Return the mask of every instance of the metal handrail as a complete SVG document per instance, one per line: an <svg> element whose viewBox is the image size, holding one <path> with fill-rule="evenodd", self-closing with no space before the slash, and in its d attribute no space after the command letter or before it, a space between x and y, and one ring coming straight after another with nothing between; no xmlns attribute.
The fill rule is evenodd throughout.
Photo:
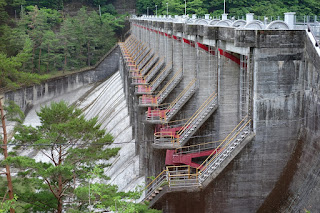
<svg viewBox="0 0 320 213"><path fill-rule="evenodd" d="M188 85L178 96L172 103L161 104L159 108L158 106L157 109L153 109L151 112L147 111L146 112L146 116L147 120L154 120L154 118L156 118L162 121L166 121L167 113L171 111L175 104L183 97L184 97L185 93L193 86L196 80L197 79L193 79ZM164 113L164 117L160 117L162 116L157 112L155 111L165 111ZM153 112L153 114L155 114L156 115L152 115ZM151 116L149 116L150 114L151 114Z"/></svg>
<svg viewBox="0 0 320 213"><path fill-rule="evenodd" d="M158 99L162 94L170 85L181 72L182 74L182 70L181 70L177 72L170 80L163 88L163 89L158 92L157 95L153 96L155 95L149 95L148 97L152 98L156 98L158 101ZM139 104L141 99L142 101L142 97L144 96L140 96L139 99ZM146 97L145 95L144 97Z"/></svg>
<svg viewBox="0 0 320 213"><path fill-rule="evenodd" d="M132 58L135 60L138 55L139 57L139 53L145 48L146 48L146 45L144 44L142 44L140 43L138 48L133 49L135 50L132 55Z"/></svg>
<svg viewBox="0 0 320 213"><path fill-rule="evenodd" d="M159 184L153 184L153 185L157 187L151 187L152 183L155 182L159 182L163 183L164 175L166 179L170 188L179 187L188 187L201 186L201 182L198 177L203 174L211 163L219 156L228 148L232 141L236 139L236 138L243 130L245 128L250 124L251 120L247 116L242 120L241 120L237 126L232 130L220 144L216 149L220 148L218 153L214 152L197 168L195 168L196 172L190 172L195 169L191 169L190 165L171 166L167 166L165 170L164 170L150 183L148 185L145 189L149 188L148 193L149 196L145 196L148 197L158 188ZM216 155L211 159L211 158L214 153ZM203 165L207 162L208 162L204 167ZM245 122L246 118L249 120ZM184 148L183 146L179 149ZM216 143L221 142L217 141ZM206 144L208 143L203 143ZM196 146L198 145L193 145Z"/></svg>
<svg viewBox="0 0 320 213"><path fill-rule="evenodd" d="M140 45L142 44L138 41L135 41L133 44L128 47L125 47L125 51L131 56L129 57L133 57L134 51L135 50L136 50L139 45Z"/></svg>
<svg viewBox="0 0 320 213"><path fill-rule="evenodd" d="M200 169L200 173L208 167L213 160L217 158L217 157L230 143L243 129L245 127L250 123L251 119L244 124L246 125L241 126L240 130L236 131L235 130L242 122L243 124L244 118L237 126L224 140L217 148L218 149L220 149L218 153L211 159L213 153L209 155L205 161L197 168ZM226 140L227 141L228 137L232 135L234 133L236 134L228 140L228 143L225 144ZM220 147L223 146L222 148ZM203 166L204 165L206 166Z"/></svg>
<svg viewBox="0 0 320 213"><path fill-rule="evenodd" d="M143 75L151 68L153 64L157 62L158 59L159 61L159 59L158 55L155 54L147 63L143 68L141 71L141 75L142 73Z"/></svg>
<svg viewBox="0 0 320 213"><path fill-rule="evenodd" d="M132 56L132 52L136 47L139 43L140 45L140 42L136 40L137 41L135 41L130 45L128 47L126 46L125 45L124 49L130 56Z"/></svg>
<svg viewBox="0 0 320 213"><path fill-rule="evenodd" d="M163 185L163 184L167 179L167 170L163 170L160 174L147 185L144 190L145 192L145 199L152 195L153 192L157 189Z"/></svg>
<svg viewBox="0 0 320 213"><path fill-rule="evenodd" d="M143 55L143 54L148 48L144 43L143 46L140 48L139 49L136 53L134 57L133 56L134 61L137 61L140 56Z"/></svg>
<svg viewBox="0 0 320 213"><path fill-rule="evenodd" d="M138 66L148 55L151 51L151 49L150 48L146 48L144 52L138 57L136 63L137 61L137 68Z"/></svg>
<svg viewBox="0 0 320 213"><path fill-rule="evenodd" d="M167 108L171 109L187 92L195 83L196 82L196 78L195 78L193 79L192 79L185 89L181 92L173 102L171 102L169 107Z"/></svg>
<svg viewBox="0 0 320 213"><path fill-rule="evenodd" d="M177 155L181 155L191 153L200 152L214 148L213 145L218 144L216 143L220 143L224 140L218 140L220 141L215 141L204 143L193 145L180 147L175 149L175 154ZM208 145L209 145L209 147L205 147ZM216 146L215 148L217 148ZM203 147L205 148L202 148ZM187 151L184 151L185 150Z"/></svg>
<svg viewBox="0 0 320 213"><path fill-rule="evenodd" d="M206 108L212 100L215 100L213 99L218 96L217 95L216 93L212 93L209 97L200 107L186 123L183 129L182 129L177 133L180 135L184 134L183 133L190 125L199 115L205 108L206 110Z"/></svg>
<svg viewBox="0 0 320 213"><path fill-rule="evenodd" d="M164 89L160 90L156 96L159 97L161 94L162 93L167 89L167 86L168 88L170 84L178 77L181 72L182 74L182 69L180 70L174 74L174 75L163 88Z"/></svg>
<svg viewBox="0 0 320 213"><path fill-rule="evenodd" d="M159 59L159 60L148 73L145 77L146 82L149 82L154 74L157 74L155 73L159 71L158 70L165 64L164 58L163 57Z"/></svg>
<svg viewBox="0 0 320 213"><path fill-rule="evenodd" d="M138 66L139 70L142 70L145 65L154 55L154 51L152 50L148 51L150 52L144 57L146 58L143 58L137 66Z"/></svg>
<svg viewBox="0 0 320 213"><path fill-rule="evenodd" d="M315 45L314 43L315 47L316 47L320 48L319 43L311 28L310 24L307 24L307 31L310 32L313 37L315 41Z"/></svg>
<svg viewBox="0 0 320 213"><path fill-rule="evenodd" d="M158 79L162 77L165 72L169 70L166 70L170 67L169 71L172 67L172 62L169 62L166 66L160 73L150 84L151 87L156 83Z"/></svg>
<svg viewBox="0 0 320 213"><path fill-rule="evenodd" d="M151 75L154 70L158 69L159 64L161 64L161 67L164 61L164 60L162 57L154 66L146 76L142 76L142 73L140 71L136 72L140 75L138 76L133 76L132 75L133 79L140 79L144 81L145 81L146 84L147 82L147 80L150 75ZM134 80L132 81L134 82Z"/></svg>
<svg viewBox="0 0 320 213"><path fill-rule="evenodd" d="M140 64L138 63L147 55L150 50L151 49L145 48L142 53L138 56L136 60L136 64Z"/></svg>

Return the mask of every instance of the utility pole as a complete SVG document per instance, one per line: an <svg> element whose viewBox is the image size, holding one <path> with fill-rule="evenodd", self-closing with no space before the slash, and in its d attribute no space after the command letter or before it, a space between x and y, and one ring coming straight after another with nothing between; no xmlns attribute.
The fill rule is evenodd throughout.
<svg viewBox="0 0 320 213"><path fill-rule="evenodd" d="M157 5L155 5L156 11L156 18L157 16Z"/></svg>
<svg viewBox="0 0 320 213"><path fill-rule="evenodd" d="M2 125L3 133L3 144L2 148L3 148L4 159L7 159L8 155L7 146L7 134L5 121L5 117L3 108L1 100L3 99L1 97L0 102L0 109ZM6 164L6 173L8 185L9 199L12 200L14 199L13 189L11 177L10 168L8 164ZM14 213L15 211L14 209L10 208L10 213Z"/></svg>
<svg viewBox="0 0 320 213"><path fill-rule="evenodd" d="M168 2L166 3L167 9L167 18L168 16Z"/></svg>
<svg viewBox="0 0 320 213"><path fill-rule="evenodd" d="M185 1L185 17L186 15L186 0Z"/></svg>

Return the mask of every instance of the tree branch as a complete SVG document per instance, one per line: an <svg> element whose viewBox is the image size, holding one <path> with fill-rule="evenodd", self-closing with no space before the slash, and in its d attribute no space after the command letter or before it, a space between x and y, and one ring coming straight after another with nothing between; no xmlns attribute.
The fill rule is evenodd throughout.
<svg viewBox="0 0 320 213"><path fill-rule="evenodd" d="M54 162L54 159L52 158L42 150L40 150L42 154L43 154L47 157L52 161Z"/></svg>
<svg viewBox="0 0 320 213"><path fill-rule="evenodd" d="M51 154L53 161L55 165L56 167L57 165L57 164L54 158L53 150L54 151L53 146L52 145L51 150Z"/></svg>
<svg viewBox="0 0 320 213"><path fill-rule="evenodd" d="M50 190L54 195L58 200L59 198L58 194L57 196L56 194L53 190L52 186L48 180L48 179L45 178L45 180L47 183L50 189Z"/></svg>

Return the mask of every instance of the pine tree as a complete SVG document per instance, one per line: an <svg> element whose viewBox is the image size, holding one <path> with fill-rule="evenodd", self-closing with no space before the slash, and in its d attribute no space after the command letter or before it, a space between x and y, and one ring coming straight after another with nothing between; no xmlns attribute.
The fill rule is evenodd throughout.
<svg viewBox="0 0 320 213"><path fill-rule="evenodd" d="M27 206L28 211L52 211L55 209L60 213L67 207L67 199L72 202L77 185L86 183L87 174L91 172L94 167L104 168L108 166L104 161L117 154L119 148L108 148L105 146L111 144L113 139L110 134L106 134L104 130L101 130L96 118L86 120L81 110L77 109L73 106L69 106L63 101L58 103L53 103L49 106L44 107L37 113L41 122L41 126L36 127L26 126L22 125L18 127L14 143L18 145L27 145L40 152L42 156L42 161L37 161L32 158L24 156L16 156L7 158L7 162L17 168L21 169L18 176L24 178L26 185L29 184L31 190L24 190L24 195L20 195L24 202L31 204Z"/></svg>

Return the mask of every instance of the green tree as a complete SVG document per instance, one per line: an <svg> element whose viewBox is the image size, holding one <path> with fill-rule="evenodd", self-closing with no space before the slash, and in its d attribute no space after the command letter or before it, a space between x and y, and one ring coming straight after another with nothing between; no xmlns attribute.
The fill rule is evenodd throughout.
<svg viewBox="0 0 320 213"><path fill-rule="evenodd" d="M36 128L22 125L17 128L17 132L14 143L18 145L30 145L33 149L37 150L43 155L44 161L37 161L31 158L22 156L15 156L7 158L7 162L17 168L21 168L18 176L25 179L27 184L32 190L24 194L24 196L18 195L25 202L30 204L26 207L29 211L52 211L55 209L60 212L67 207L66 199L72 199L76 185L86 182L87 175L96 166L103 168L107 167L104 161L117 154L119 148L106 148L105 146L111 144L113 139L111 135L100 129L100 125L97 124L97 118L86 120L81 111L73 106L69 106L64 102L53 103L49 106L44 107L37 113L42 124Z"/></svg>
<svg viewBox="0 0 320 213"><path fill-rule="evenodd" d="M25 63L30 59L32 42L31 43L30 39L26 39L25 42L23 50L19 52L16 56L9 57L4 53L0 52L0 77L1 75L0 87L6 87L9 89L13 89L17 88L21 85L27 85L36 84L43 80L47 79L48 76L42 76L35 74L25 72L21 72L19 71L22 67L24 63Z"/></svg>
<svg viewBox="0 0 320 213"><path fill-rule="evenodd" d="M71 212L89 212L88 210L90 207L98 211L102 210L109 209L113 211L125 213L158 213L162 211L152 209L148 209L148 206L145 204L133 202L141 196L140 191L137 186L137 190L133 192L119 192L117 186L98 183L100 181L96 181L90 185L91 180L99 178L100 180L101 176L102 170L96 167L88 176L88 183L80 186L75 190L76 200L74 203L74 207Z"/></svg>

